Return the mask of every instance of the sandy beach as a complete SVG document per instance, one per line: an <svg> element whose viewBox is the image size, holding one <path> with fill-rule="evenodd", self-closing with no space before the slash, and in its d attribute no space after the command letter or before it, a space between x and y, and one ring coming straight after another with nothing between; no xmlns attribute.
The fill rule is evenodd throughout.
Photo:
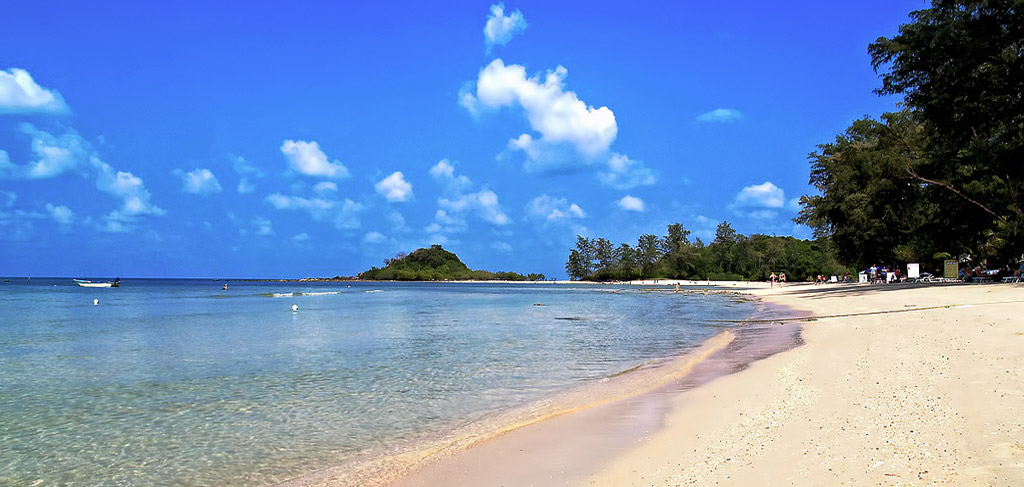
<svg viewBox="0 0 1024 487"><path fill-rule="evenodd" d="M412 458L395 458L397 465L380 465L355 477L344 469L320 472L285 485L385 485L393 487L582 486L599 487L717 485L969 485L1024 486L1024 389L1020 380L1024 356L1024 286L1008 284L828 285L791 284L781 288L758 284L727 283L774 306L768 316L805 318L743 326L773 327L783 332L745 336L742 332L706 345L679 365L685 373L664 384L650 384L629 397L595 401L573 411L530 422L483 441L471 441ZM737 365L735 355L752 357L754 362Z"/></svg>
<svg viewBox="0 0 1024 487"><path fill-rule="evenodd" d="M1018 285L792 285L785 287L746 289L765 300L822 317L802 324L803 345L756 362L744 370L693 388L669 387L530 425L428 465L393 486L471 486L564 485L591 486L762 485L1024 485L1024 390L1020 379L1024 357L1024 286Z"/></svg>

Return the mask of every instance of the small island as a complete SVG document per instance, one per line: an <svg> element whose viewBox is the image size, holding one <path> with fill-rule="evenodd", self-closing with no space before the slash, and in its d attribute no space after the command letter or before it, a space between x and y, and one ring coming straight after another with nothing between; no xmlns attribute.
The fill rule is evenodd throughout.
<svg viewBox="0 0 1024 487"><path fill-rule="evenodd" d="M533 273L525 275L514 272L493 272L482 270L472 270L453 253L443 249L441 245L434 244L429 248L420 248L408 254L400 253L393 258L385 260L385 268L374 267L359 274L359 279L368 280L434 281L453 280L494 280L517 281L538 281L546 279L543 274Z"/></svg>

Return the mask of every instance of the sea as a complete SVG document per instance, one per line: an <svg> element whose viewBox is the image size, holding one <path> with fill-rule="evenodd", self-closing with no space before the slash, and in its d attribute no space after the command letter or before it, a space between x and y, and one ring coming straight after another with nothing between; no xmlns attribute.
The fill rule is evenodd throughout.
<svg viewBox="0 0 1024 487"><path fill-rule="evenodd" d="M679 294L664 286L527 283L426 283L251 281L200 279L122 279L120 288L81 288L69 278L5 278L0 285L0 486L268 486L354 459L387 454L572 389L584 388L644 365L681 356L720 332L757 312L758 303L729 294L694 289Z"/></svg>

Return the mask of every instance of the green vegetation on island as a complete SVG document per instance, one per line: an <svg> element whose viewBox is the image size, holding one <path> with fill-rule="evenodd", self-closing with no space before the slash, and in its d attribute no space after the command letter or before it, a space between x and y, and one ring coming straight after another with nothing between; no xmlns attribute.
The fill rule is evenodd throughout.
<svg viewBox="0 0 1024 487"><path fill-rule="evenodd" d="M627 280L652 278L734 280L764 280L773 272L785 272L791 280L807 280L818 274L840 275L847 270L836 261L832 247L827 240L811 241L787 237L760 235L745 236L736 232L727 221L717 226L715 239L707 246L699 239L689 240L690 231L679 223L670 224L664 237L648 234L640 235L635 247L627 243L616 246L605 238L590 239L578 235L576 248L570 251L566 271L571 280Z"/></svg>
<svg viewBox="0 0 1024 487"><path fill-rule="evenodd" d="M359 274L359 279L372 280L432 281L447 280L488 280L533 281L546 279L543 274L533 274L524 275L513 272L493 272L481 270L472 270L453 253L443 249L441 245L432 245L431 247L418 249L408 254L400 253L394 258L385 260L385 268L374 267Z"/></svg>

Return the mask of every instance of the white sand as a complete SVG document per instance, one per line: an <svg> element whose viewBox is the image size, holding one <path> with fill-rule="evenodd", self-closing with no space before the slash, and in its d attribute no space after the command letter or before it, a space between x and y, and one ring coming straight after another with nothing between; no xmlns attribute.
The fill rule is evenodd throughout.
<svg viewBox="0 0 1024 487"><path fill-rule="evenodd" d="M585 486L734 485L1024 485L1024 384L1021 375L1024 362L1024 285L995 285L910 286L854 285L797 286L755 292L771 301L825 315L960 304L970 306L820 320L804 325L806 345L756 363L751 368L677 396L663 428L589 478Z"/></svg>

